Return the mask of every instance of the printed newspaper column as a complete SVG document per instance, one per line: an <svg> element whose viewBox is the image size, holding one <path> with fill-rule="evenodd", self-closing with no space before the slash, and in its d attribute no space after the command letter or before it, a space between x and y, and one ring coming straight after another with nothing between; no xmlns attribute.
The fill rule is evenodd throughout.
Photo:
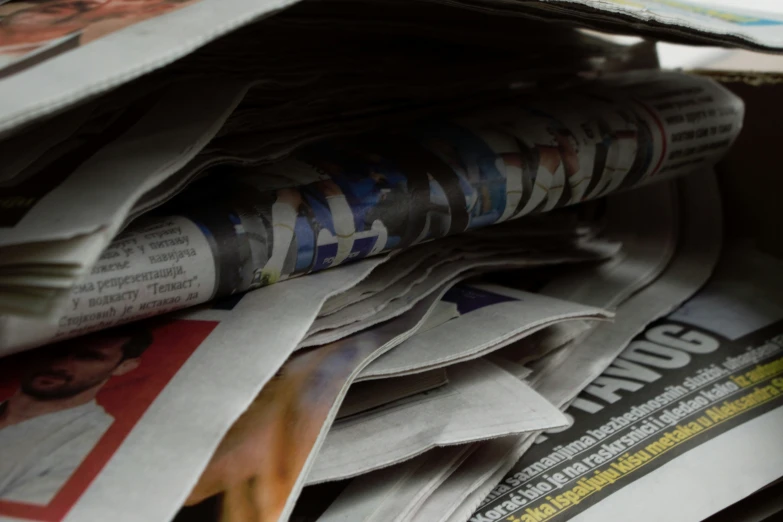
<svg viewBox="0 0 783 522"><path fill-rule="evenodd" d="M700 77L674 74L660 74L655 80L649 72L627 75L619 75L608 83L618 86L625 106L632 108L637 119L636 130L640 137L648 134L652 136L652 140L638 139L641 150L636 153L634 165L643 164L647 168L633 169L620 180L616 175L612 177L600 195L618 188L627 188L641 182L684 174L712 165L734 141L742 126L744 111L743 102L723 86ZM592 96L601 99L605 94L596 90Z"/></svg>
<svg viewBox="0 0 783 522"><path fill-rule="evenodd" d="M121 235L106 249L87 277L73 289L66 312L55 323L7 317L7 321L33 324L35 328L13 328L5 332L6 336L17 335L13 343L25 347L49 340L55 341L126 322L160 314L205 302L214 296L216 277L216 261L208 239L195 223L183 217L170 217Z"/></svg>
<svg viewBox="0 0 783 522"><path fill-rule="evenodd" d="M103 254L87 279L76 288L76 297L71 299L72 310L60 318L58 334L76 335L80 329L109 326L114 322L145 317L204 302L213 295L215 280L214 260L207 239L194 223L182 217L173 217L128 234L120 235ZM134 273L127 273L132 266Z"/></svg>

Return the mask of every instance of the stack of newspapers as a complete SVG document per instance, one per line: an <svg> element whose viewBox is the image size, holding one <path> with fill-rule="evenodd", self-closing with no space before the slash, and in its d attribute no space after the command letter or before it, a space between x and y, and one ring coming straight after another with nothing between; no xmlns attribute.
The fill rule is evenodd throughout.
<svg viewBox="0 0 783 522"><path fill-rule="evenodd" d="M620 30L631 19L641 34L765 50L783 47L773 19L735 13L745 29L726 33L723 18L670 2L613 3L462 0L458 2L188 0L0 1L0 521L357 522L529 522L583 520L701 520L783 477L783 455L778 444L783 412L783 262L738 239L724 240L722 193L714 169L742 132L745 102L711 76L658 70L651 44L627 45L594 30Z"/></svg>

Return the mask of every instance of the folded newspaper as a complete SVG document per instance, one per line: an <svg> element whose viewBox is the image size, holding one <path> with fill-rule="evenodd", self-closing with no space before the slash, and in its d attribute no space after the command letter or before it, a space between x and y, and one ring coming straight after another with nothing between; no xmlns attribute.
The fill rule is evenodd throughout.
<svg viewBox="0 0 783 522"><path fill-rule="evenodd" d="M305 485L357 477L322 516L322 520L454 522L701 518L783 477L776 435L781 424L783 296L779 262L743 246L728 248L710 285L676 311L708 278L719 255L721 215L713 168L742 129L743 101L712 79L677 72L616 70L653 67L648 46L626 47L582 28L635 33L674 40L783 50L782 21L760 13L723 11L673 0L587 2L580 0L386 2L213 0L0 1L0 357L0 477L0 521L181 521L286 521ZM659 499L642 509L638 498Z"/></svg>
<svg viewBox="0 0 783 522"><path fill-rule="evenodd" d="M779 378L783 346L783 291L780 261L743 246L728 248L715 277L707 287L674 313L649 327L630 344L610 367L575 400L567 411L573 420L570 429L543 437L529 450L485 500L470 520L474 522L499 520L532 521L541 516L554 520L601 520L612 519L659 520L685 508L689 519L703 519L783 476L783 463L775 430L783 421L783 381ZM667 502L649 503L639 510L638 495L649 495ZM738 476L743 480L733 484L725 478Z"/></svg>
<svg viewBox="0 0 783 522"><path fill-rule="evenodd" d="M102 251L128 214L139 188L138 169L152 182L177 169L205 142L204 127L213 133L241 93L241 86L209 96L218 122L203 114L175 119L182 127L168 125L171 116L148 114L117 139L99 150L53 190L30 199L31 207L9 209L10 227L0 233L3 256L0 265L0 305L5 312L56 316L54 335L66 336L186 306L390 250L600 196L613 191L688 172L714 164L729 147L742 126L742 102L710 79L656 71L613 76L544 96L519 98L513 105L475 111L447 122L426 120L409 129L324 142L305 147L289 159L268 166L220 168L179 196L157 214L134 223ZM96 208L92 182L107 170L128 174L122 183L104 176L115 196ZM14 337L14 331L36 329L35 322L14 326L15 316L0 318L3 338ZM143 152L160 143L167 145L152 155ZM187 112L190 103L182 99L177 110Z"/></svg>
<svg viewBox="0 0 783 522"><path fill-rule="evenodd" d="M555 403L562 407L570 403L579 392L600 374L647 325L675 309L677 305L694 295L707 280L719 258L722 235L722 222L720 198L714 178L706 176L685 178L679 184L681 188L683 221L677 254L657 279L621 304L617 314L620 318L614 328L598 327L534 364L540 371L532 374L530 378L534 386ZM451 511L451 518L458 520L468 519L480 502L530 446L532 439L515 443L495 468L488 480L458 500L462 504Z"/></svg>
<svg viewBox="0 0 783 522"><path fill-rule="evenodd" d="M348 476L411 457L431 446L437 446L452 437L453 442L464 436L461 430L480 430L488 436L495 424L491 422L443 423L444 419L465 418L471 410L467 407L454 408L454 404L467 399L449 395L448 389L442 388L432 394L407 398L335 423L324 439L322 448L309 472L307 481L314 482ZM258 442L261 438L246 433L228 446L221 465L209 473L211 482L220 485L228 482L225 478L221 481L220 477L242 476L242 471L253 465L250 458L230 458L232 452L244 453L252 450L257 458L270 458L267 452L259 449ZM719 231L720 220L710 213L704 215L702 220L686 221L691 227L683 239L685 243L701 252L701 241L707 241L713 236L700 226L710 222L709 228ZM699 192L709 193L711 179L709 175L686 178L688 189L683 197L689 201L698 201ZM246 489L239 498L258 506L264 505L264 487L260 490ZM430 321L430 327L421 335L429 335L439 328L438 321ZM509 412L494 409L493 419L505 419ZM492 383L481 383L481 373L475 375L473 386L492 386ZM624 282L627 278L627 272L614 270L615 274ZM636 201L636 192L616 196ZM512 292L505 293L517 296L524 295L534 301L535 295ZM495 300L512 299L507 295L495 293ZM657 186L644 190L666 194L667 190L659 191ZM457 320L448 313L438 320ZM451 467L455 461L446 458L442 464ZM437 411L440 418L439 422L433 422L433 411ZM694 262L686 256L683 263L688 267ZM471 418L481 418L482 412L471 413ZM649 233L654 237L658 227L654 225ZM381 429L377 427L392 425L395 429ZM542 299L551 307L551 297ZM486 295L488 286L478 288ZM243 488L251 488L251 483L245 482ZM486 379L492 372L482 372ZM267 423L257 423L259 430ZM651 197L650 204L654 206L656 199ZM507 445L507 438L498 441ZM567 310L568 304L564 303L560 306ZM682 278L678 271L673 277ZM201 494L195 498L200 499L207 495ZM480 402L480 394L473 399ZM490 402L481 402L486 408ZM645 277L645 271L637 272ZM398 425L405 422L404 429ZM408 340L414 340L418 333ZM582 365L590 371L590 366ZM631 226L624 222L622 226Z"/></svg>
<svg viewBox="0 0 783 522"><path fill-rule="evenodd" d="M2 2L0 9L4 22L0 36L0 133L45 117L78 102L105 92L187 55L205 44L238 28L269 16L296 3L292 0L258 2L254 0L144 0L132 3L114 0L76 4L63 4L55 0L37 2ZM436 11L439 16L424 20L423 27L436 26L439 19L449 20L460 11L452 7L462 7L475 18L484 13L532 19L561 20L573 25L627 33L629 29L661 39L774 50L783 48L783 39L780 35L781 17L742 9L709 7L684 0L649 0L597 2L582 0L561 0L479 3L462 0ZM305 12L314 4L327 12L320 20L351 19L353 29L379 9L379 4L333 2L305 3L296 7ZM419 2L406 7L408 26L430 4ZM471 24L459 35L475 34L484 24ZM264 33L263 25L278 18L274 17L251 27L254 33ZM523 38L527 31L508 31L516 39ZM316 25L318 10L304 27ZM294 38L273 49L280 53ZM547 26L547 37L561 28ZM550 42L558 42L561 36L554 36ZM255 55L264 57L266 48Z"/></svg>
<svg viewBox="0 0 783 522"><path fill-rule="evenodd" d="M720 206L714 179L707 174L685 178L680 182L679 199L681 204L680 237L677 254L658 277L645 288L643 283L650 264L642 261L647 258L651 261L660 258L660 245L670 240L671 232L661 234L660 225L652 225L648 231L649 237L662 236L655 250L636 249L627 260L618 263L613 260L591 269L579 269L555 278L541 290L555 289L562 295L593 296L590 287L609 304L620 294L629 294L627 288L644 288L617 309L617 324L597 325L571 349L563 348L534 364L535 372L527 378L533 386L557 406L567 405L581 389L601 373L644 325L656 319L695 292L708 276L717 259L721 232ZM372 490L359 486L352 486L324 513L324 520L354 519L355 513L367 512L371 504L395 505L407 516L398 520L467 520L481 501L532 443L535 437L511 437L474 445L467 460L452 470L451 463L420 463L434 476L441 477L450 470L429 497L416 500L418 508L410 508L409 486L396 469L388 470L389 482ZM530 357L524 344L499 351L503 359L518 361ZM634 228L627 214L617 227ZM615 197L633 201L640 194L633 192ZM355 506L349 497L359 495L363 500ZM559 337L561 332L550 329L541 331ZM424 481L427 475L416 475L411 480ZM641 207L637 219L642 221L645 207ZM395 490L397 481L406 484ZM607 286L614 292L604 291Z"/></svg>

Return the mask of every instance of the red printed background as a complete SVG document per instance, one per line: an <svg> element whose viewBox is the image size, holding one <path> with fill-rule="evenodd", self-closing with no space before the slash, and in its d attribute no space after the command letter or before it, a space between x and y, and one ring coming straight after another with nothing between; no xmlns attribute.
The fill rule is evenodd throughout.
<svg viewBox="0 0 783 522"><path fill-rule="evenodd" d="M0 500L0 515L46 522L57 522L64 517L100 472L154 400L218 323L211 321L178 320L166 323L140 324L139 328L150 328L153 338L152 343L141 356L139 367L123 375L112 377L98 393L96 400L115 419L110 427L81 464L47 506L40 506ZM34 357L37 350L31 351L0 359L0 401L7 399L18 388L18 380L29 357Z"/></svg>

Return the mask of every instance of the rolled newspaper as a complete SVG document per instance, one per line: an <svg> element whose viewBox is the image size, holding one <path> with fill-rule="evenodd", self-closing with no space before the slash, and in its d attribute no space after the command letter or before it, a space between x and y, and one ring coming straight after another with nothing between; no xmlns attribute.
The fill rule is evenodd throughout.
<svg viewBox="0 0 783 522"><path fill-rule="evenodd" d="M449 121L423 121L408 129L323 142L305 147L290 158L272 165L248 167L218 166L158 213L130 227L107 249L85 279L76 285L55 325L11 316L0 319L0 352L30 345L29 332L47 332L46 338L62 338L177 309L392 250L588 200L616 191L700 169L716 163L741 131L743 102L710 79L678 73L652 71L618 75L543 96L521 98L514 106L496 107Z"/></svg>

